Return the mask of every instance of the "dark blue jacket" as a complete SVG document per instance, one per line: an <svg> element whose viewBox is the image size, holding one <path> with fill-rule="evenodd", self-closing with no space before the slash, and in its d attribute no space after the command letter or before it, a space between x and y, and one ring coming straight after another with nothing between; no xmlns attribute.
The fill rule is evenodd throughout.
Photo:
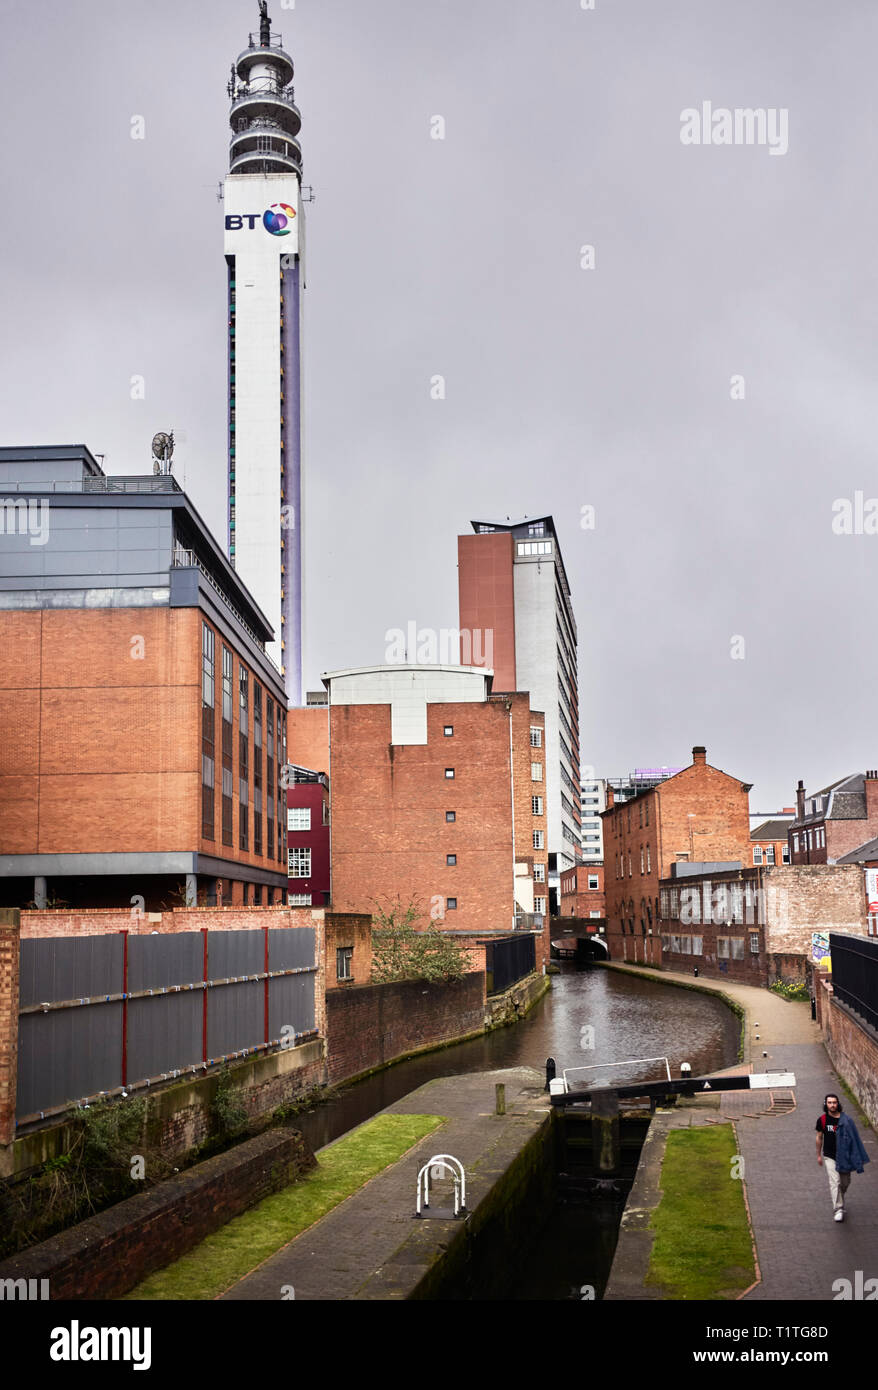
<svg viewBox="0 0 878 1390"><path fill-rule="evenodd" d="M855 1123L849 1116L843 1113L840 1117L836 1134L836 1167L839 1172L852 1172L863 1173L865 1164L871 1161L861 1140Z"/></svg>

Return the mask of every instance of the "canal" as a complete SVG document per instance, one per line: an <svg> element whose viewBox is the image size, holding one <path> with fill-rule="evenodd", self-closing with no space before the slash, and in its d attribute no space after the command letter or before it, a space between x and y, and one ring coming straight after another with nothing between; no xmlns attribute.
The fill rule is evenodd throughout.
<svg viewBox="0 0 878 1390"><path fill-rule="evenodd" d="M662 1066L607 1069L606 1065L634 1058L667 1056L676 1076L681 1062L690 1062L693 1076L731 1066L737 1060L740 1026L737 1017L717 997L643 977L599 968L581 969L564 962L548 993L521 1022L480 1037L401 1062L344 1089L327 1102L297 1118L297 1124L315 1151L435 1077L524 1065L543 1071L547 1057L554 1057L558 1069L589 1066L598 1082L656 1079L666 1075Z"/></svg>
<svg viewBox="0 0 878 1390"><path fill-rule="evenodd" d="M525 1065L543 1071L547 1057L554 1057L559 1074L565 1068L588 1067L579 1077L600 1082L658 1079L666 1074L662 1063L625 1068L615 1064L638 1058L667 1056L675 1076L685 1060L695 1076L733 1065L738 1055L740 1024L736 1015L715 996L670 985L656 979L564 963L552 982L552 989L520 1023L395 1065L342 1090L295 1121L315 1151L426 1082L437 1077ZM575 1173L559 1175L558 1197L506 1297L512 1300L601 1299L611 1266L620 1221L646 1125L628 1149L619 1182L602 1184L588 1196Z"/></svg>

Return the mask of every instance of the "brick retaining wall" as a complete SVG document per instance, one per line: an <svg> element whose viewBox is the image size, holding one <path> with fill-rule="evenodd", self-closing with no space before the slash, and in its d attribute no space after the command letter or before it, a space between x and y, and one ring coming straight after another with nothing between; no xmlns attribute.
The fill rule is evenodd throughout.
<svg viewBox="0 0 878 1390"><path fill-rule="evenodd" d="M315 1165L315 1158L299 1131L274 1129L116 1205L61 1234L0 1263L0 1279L48 1279L51 1300L119 1298L152 1273L189 1251L207 1236L267 1196L287 1186Z"/></svg>
<svg viewBox="0 0 878 1390"><path fill-rule="evenodd" d="M483 973L471 973L458 983L447 985L431 984L425 981L409 981L391 984L354 986L329 991L326 996L327 1042L329 1058L329 1081L334 1084L378 1067L418 1049L439 1045L485 1029L485 978Z"/></svg>

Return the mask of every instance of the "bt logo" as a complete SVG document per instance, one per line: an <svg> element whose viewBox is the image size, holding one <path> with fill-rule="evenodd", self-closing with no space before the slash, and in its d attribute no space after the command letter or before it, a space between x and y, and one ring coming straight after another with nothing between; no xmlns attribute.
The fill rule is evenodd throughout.
<svg viewBox="0 0 878 1390"><path fill-rule="evenodd" d="M290 234L292 221L296 216L296 212L290 205L283 203L275 203L261 215L261 220L266 230L274 236L285 236ZM225 230L230 231L242 230L245 222L252 231L260 220L260 214L233 214L225 216Z"/></svg>

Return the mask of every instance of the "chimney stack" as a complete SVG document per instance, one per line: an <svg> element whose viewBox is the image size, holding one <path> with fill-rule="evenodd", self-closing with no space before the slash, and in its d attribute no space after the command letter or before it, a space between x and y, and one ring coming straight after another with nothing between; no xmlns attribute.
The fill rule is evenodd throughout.
<svg viewBox="0 0 878 1390"><path fill-rule="evenodd" d="M796 794L797 810L797 821L802 822L805 817L805 789L803 781L800 779L798 783Z"/></svg>
<svg viewBox="0 0 878 1390"><path fill-rule="evenodd" d="M693 747L692 751L693 765L699 765L704 766L706 763L706 747L699 745Z"/></svg>
<svg viewBox="0 0 878 1390"><path fill-rule="evenodd" d="M864 784L866 807L866 815L872 835L878 834L878 770L873 770L866 771Z"/></svg>

